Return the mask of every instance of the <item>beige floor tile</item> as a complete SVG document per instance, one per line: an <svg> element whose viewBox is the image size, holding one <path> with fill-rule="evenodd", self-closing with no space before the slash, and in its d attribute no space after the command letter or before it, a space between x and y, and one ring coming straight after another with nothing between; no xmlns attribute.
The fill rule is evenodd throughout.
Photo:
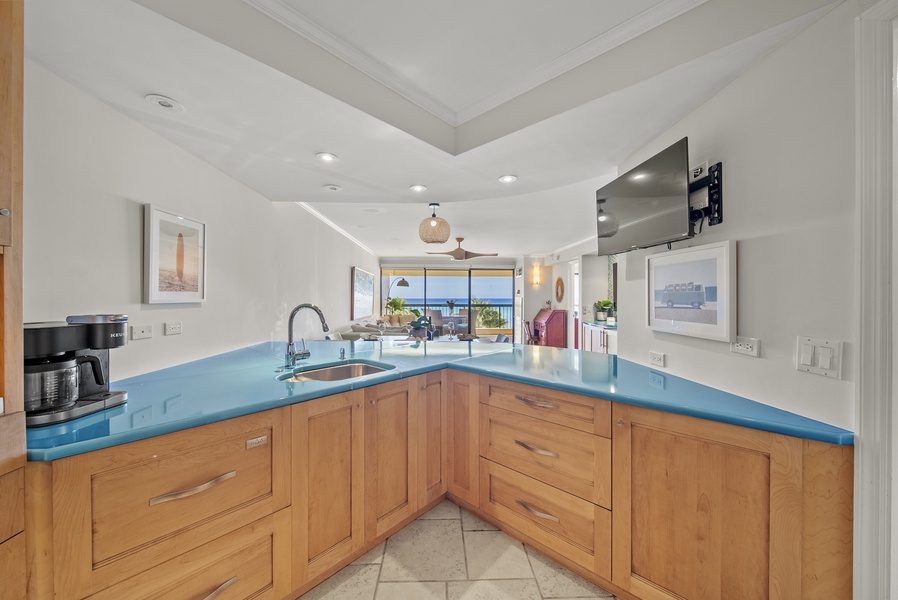
<svg viewBox="0 0 898 600"><path fill-rule="evenodd" d="M364 565L352 566L346 567L302 596L299 600L373 600L378 580L378 574L380 569L379 565Z"/></svg>
<svg viewBox="0 0 898 600"><path fill-rule="evenodd" d="M446 600L446 582L384 582L379 584L375 598L375 600Z"/></svg>
<svg viewBox="0 0 898 600"><path fill-rule="evenodd" d="M525 580L500 580L486 581L448 582L448 600L540 600L540 595L534 579Z"/></svg>
<svg viewBox="0 0 898 600"><path fill-rule="evenodd" d="M460 519L460 508L449 500L443 500L442 502L420 517L418 519Z"/></svg>
<svg viewBox="0 0 898 600"><path fill-rule="evenodd" d="M354 565L381 564L383 557L386 542L383 542L352 563Z"/></svg>
<svg viewBox="0 0 898 600"><path fill-rule="evenodd" d="M529 546L525 548L543 598L613 598L612 594L591 583L560 565L541 555Z"/></svg>
<svg viewBox="0 0 898 600"><path fill-rule="evenodd" d="M436 519L424 520L418 519L389 538L387 542L382 565L380 581L442 581L466 579L465 557L460 521Z"/></svg>
<svg viewBox="0 0 898 600"><path fill-rule="evenodd" d="M462 518L462 527L463 531L495 531L499 529L473 514L463 509L461 510Z"/></svg>
<svg viewBox="0 0 898 600"><path fill-rule="evenodd" d="M500 531L469 531L464 533L464 537L468 574L468 579L472 580L489 579L518 579L533 578L533 572L522 544L514 540Z"/></svg>

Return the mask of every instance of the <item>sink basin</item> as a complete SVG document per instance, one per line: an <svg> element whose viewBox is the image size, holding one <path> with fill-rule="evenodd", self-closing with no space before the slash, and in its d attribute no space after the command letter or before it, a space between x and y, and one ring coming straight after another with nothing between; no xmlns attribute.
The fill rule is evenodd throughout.
<svg viewBox="0 0 898 600"><path fill-rule="evenodd" d="M344 361L344 362L296 370L292 373L285 373L277 378L282 381L294 382L317 381L338 381L360 377L393 369L395 366L382 363L355 361Z"/></svg>

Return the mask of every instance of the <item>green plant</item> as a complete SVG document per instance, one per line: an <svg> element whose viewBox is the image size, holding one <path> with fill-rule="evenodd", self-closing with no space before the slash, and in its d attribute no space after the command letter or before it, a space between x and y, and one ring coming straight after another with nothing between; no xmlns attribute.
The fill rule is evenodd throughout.
<svg viewBox="0 0 898 600"><path fill-rule="evenodd" d="M472 305L479 309L476 326L487 328L502 328L506 327L507 321L501 315L498 309L488 305L486 301L476 299L472 299Z"/></svg>
<svg viewBox="0 0 898 600"><path fill-rule="evenodd" d="M612 306L613 302L607 298L602 300L598 300L594 303L594 307L596 311L601 312L607 312Z"/></svg>
<svg viewBox="0 0 898 600"><path fill-rule="evenodd" d="M398 297L396 298L388 298L385 307L389 314L403 314L407 312L404 306L405 304L405 299Z"/></svg>

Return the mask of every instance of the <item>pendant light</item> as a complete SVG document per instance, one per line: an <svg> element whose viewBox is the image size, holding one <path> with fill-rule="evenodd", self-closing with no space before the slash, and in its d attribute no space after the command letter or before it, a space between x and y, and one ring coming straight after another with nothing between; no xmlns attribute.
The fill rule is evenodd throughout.
<svg viewBox="0 0 898 600"><path fill-rule="evenodd" d="M598 191L597 193L597 205L598 209L597 218L597 234L599 238L610 237L614 236L618 231L620 226L618 218L613 214L604 212L602 205L607 201L603 198L598 198Z"/></svg>
<svg viewBox="0 0 898 600"><path fill-rule="evenodd" d="M450 233L450 228L448 222L441 218L436 216L435 211L439 204L431 202L430 206L432 210L432 216L424 219L420 224L418 232L420 239L427 244L444 243L449 239Z"/></svg>

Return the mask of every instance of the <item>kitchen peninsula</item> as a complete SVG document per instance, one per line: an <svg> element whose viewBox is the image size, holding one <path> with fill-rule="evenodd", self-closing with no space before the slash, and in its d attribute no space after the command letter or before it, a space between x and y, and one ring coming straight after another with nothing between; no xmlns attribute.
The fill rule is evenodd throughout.
<svg viewBox="0 0 898 600"><path fill-rule="evenodd" d="M162 598L187 586L199 597L226 586L241 590L238 597L293 598L362 554L447 496L623 598L695 597L699 586L716 586L726 597L815 598L825 589L828 597L849 598L851 593L853 433L603 354L542 347L475 342L387 342L323 342L310 344L312 365L338 364L341 347L350 360L386 363L396 368L344 381L280 382L284 344L266 343L117 382L112 387L129 391L129 404L68 423L29 430L26 482L34 500L28 507L36 542L29 559L32 598Z"/></svg>

